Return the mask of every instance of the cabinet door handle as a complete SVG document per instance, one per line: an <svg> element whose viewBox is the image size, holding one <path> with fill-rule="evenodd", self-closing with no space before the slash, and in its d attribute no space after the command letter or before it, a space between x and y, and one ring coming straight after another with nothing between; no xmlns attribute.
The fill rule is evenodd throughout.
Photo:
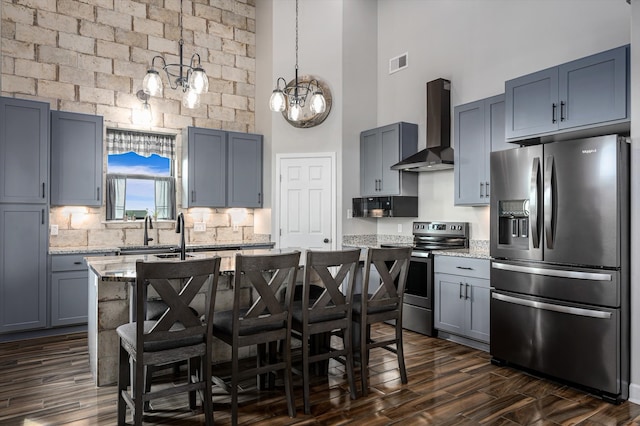
<svg viewBox="0 0 640 426"><path fill-rule="evenodd" d="M379 179L379 191L382 191L383 189L383 183L382 185L383 180L381 179Z"/></svg>
<svg viewBox="0 0 640 426"><path fill-rule="evenodd" d="M491 183L487 182L485 184L485 195L486 197L490 197L490 184Z"/></svg>
<svg viewBox="0 0 640 426"><path fill-rule="evenodd" d="M47 197L46 196L45 182L43 182L42 185L42 197L43 199Z"/></svg>
<svg viewBox="0 0 640 426"><path fill-rule="evenodd" d="M480 198L483 198L484 196L484 183L480 182Z"/></svg>
<svg viewBox="0 0 640 426"><path fill-rule="evenodd" d="M557 121L556 117L557 105L558 104L554 103L552 105L552 123L556 123Z"/></svg>
<svg viewBox="0 0 640 426"><path fill-rule="evenodd" d="M566 103L563 101L561 101L560 106L560 121L565 121L565 111Z"/></svg>
<svg viewBox="0 0 640 426"><path fill-rule="evenodd" d="M191 201L194 202L195 202L195 190L192 190L191 193Z"/></svg>
<svg viewBox="0 0 640 426"><path fill-rule="evenodd" d="M461 281L459 284L459 299L463 299L464 298L462 289L463 289L464 284Z"/></svg>
<svg viewBox="0 0 640 426"><path fill-rule="evenodd" d="M465 284L465 297L463 298L468 299L469 299L468 292L469 285L467 284Z"/></svg>
<svg viewBox="0 0 640 426"><path fill-rule="evenodd" d="M258 204L261 204L262 202L262 194L260 193L258 193Z"/></svg>
<svg viewBox="0 0 640 426"><path fill-rule="evenodd" d="M97 201L100 201L100 187L97 187Z"/></svg>
<svg viewBox="0 0 640 426"><path fill-rule="evenodd" d="M43 226L45 223L45 212L44 207L41 212L42 216L41 223Z"/></svg>

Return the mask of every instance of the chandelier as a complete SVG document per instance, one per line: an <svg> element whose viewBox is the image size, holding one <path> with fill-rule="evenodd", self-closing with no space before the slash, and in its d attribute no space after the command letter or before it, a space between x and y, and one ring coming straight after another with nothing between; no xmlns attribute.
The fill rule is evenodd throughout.
<svg viewBox="0 0 640 426"><path fill-rule="evenodd" d="M273 91L269 103L270 110L274 112L282 112L287 110L287 119L292 122L297 122L302 119L303 113L307 100L307 97L311 94L309 101L309 107L312 114L317 115L325 112L327 104L321 85L316 78L312 78L300 80L298 74L298 0L296 0L295 21L295 80L287 84L285 78L279 77L276 81L276 87Z"/></svg>
<svg viewBox="0 0 640 426"><path fill-rule="evenodd" d="M183 12L183 2L181 0L180 5L179 26L180 30L179 53L180 63L168 63L163 56L157 56L153 57L151 66L148 70L142 83L144 92L151 96L162 96L163 89L163 85L159 70L156 67L156 61L161 65L160 69L165 72L170 88L176 90L180 88L183 92L182 105L188 108L196 108L200 106L200 95L207 92L209 83L207 75L201 65L200 57L198 53L193 53L189 64L183 63L183 49L184 45L182 16Z"/></svg>

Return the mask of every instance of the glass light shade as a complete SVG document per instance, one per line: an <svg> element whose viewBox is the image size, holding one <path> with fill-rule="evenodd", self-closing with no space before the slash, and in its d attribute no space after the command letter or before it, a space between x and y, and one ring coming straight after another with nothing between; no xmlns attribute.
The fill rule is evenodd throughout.
<svg viewBox="0 0 640 426"><path fill-rule="evenodd" d="M158 71L151 67L147 72L143 80L142 86L144 92L152 96L162 96L163 86L162 81L158 72Z"/></svg>
<svg viewBox="0 0 640 426"><path fill-rule="evenodd" d="M298 121L300 118L302 114L302 110L301 106L297 103L294 104L294 105L289 108L288 114L288 118L293 121Z"/></svg>
<svg viewBox="0 0 640 426"><path fill-rule="evenodd" d="M324 112L326 108L326 101L321 91L316 91L312 96L310 100L310 107L311 111L315 114L319 114Z"/></svg>
<svg viewBox="0 0 640 426"><path fill-rule="evenodd" d="M281 112L285 110L286 100L283 91L276 88L272 93L269 103L270 110L274 112Z"/></svg>
<svg viewBox="0 0 640 426"><path fill-rule="evenodd" d="M189 89L184 94L182 102L182 105L186 107L191 109L196 108L200 106L200 95L193 90Z"/></svg>
<svg viewBox="0 0 640 426"><path fill-rule="evenodd" d="M207 93L209 84L208 78L205 72L202 68L195 68L190 75L188 83L190 89L194 91L198 94Z"/></svg>
<svg viewBox="0 0 640 426"><path fill-rule="evenodd" d="M153 121L152 111L149 103L145 101L142 106L141 112L140 115L140 119L143 125L151 126Z"/></svg>

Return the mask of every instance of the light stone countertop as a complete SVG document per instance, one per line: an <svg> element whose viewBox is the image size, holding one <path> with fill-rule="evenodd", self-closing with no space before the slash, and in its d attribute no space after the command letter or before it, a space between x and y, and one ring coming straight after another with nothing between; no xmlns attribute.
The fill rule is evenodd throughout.
<svg viewBox="0 0 640 426"><path fill-rule="evenodd" d="M135 280L136 274L136 261L141 260L148 262L152 262L171 261L180 262L179 256L175 258L162 258L155 254L141 254L137 255L129 255L84 257L88 266L98 277L101 282L130 282ZM207 251L187 253L187 259L192 259L207 258L219 256L221 259L220 273L231 272L235 269L235 255L239 253L249 255L286 253L301 249L291 248L278 249L268 248L261 249L226 250L218 251Z"/></svg>
<svg viewBox="0 0 640 426"><path fill-rule="evenodd" d="M122 250L141 249L166 249L168 252L177 247L176 245L151 245L147 246L137 245L125 245L120 247L100 246L55 247L49 247L49 255L79 254L89 254L118 253ZM211 243L205 244L201 243L195 244L186 244L186 251L226 250L236 250L246 248L258 247L261 248L274 246L274 242L258 242L254 241L234 242L230 242Z"/></svg>
<svg viewBox="0 0 640 426"><path fill-rule="evenodd" d="M343 241L343 247L372 248L378 248L383 244L387 244L392 243L398 245L406 244L411 247L412 243L405 238L396 238L395 240L386 236L377 236L364 235L362 236L348 236ZM446 250L433 251L434 255L453 256L466 257L484 259L490 259L489 244L489 240L470 240L469 245L470 247L466 249Z"/></svg>

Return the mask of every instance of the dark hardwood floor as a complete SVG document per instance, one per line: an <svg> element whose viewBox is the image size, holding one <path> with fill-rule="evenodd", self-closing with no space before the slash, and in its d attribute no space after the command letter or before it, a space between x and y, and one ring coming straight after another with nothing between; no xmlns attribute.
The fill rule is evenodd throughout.
<svg viewBox="0 0 640 426"><path fill-rule="evenodd" d="M339 363L330 364L330 376L315 376L312 385L312 415L303 414L300 378L296 378L297 418L288 418L283 388L271 392L251 393L240 406L239 424L281 425L285 424L318 425L350 424L383 425L391 424L414 425L420 424L461 425L487 424L496 425L601 425L640 424L640 406L629 402L613 405L565 385L531 376L510 368L491 365L489 354L443 340L431 338L405 331L405 352L409 381L407 385L401 385L395 356L380 349L372 351L370 390L368 397L350 400L343 368ZM90 376L86 334L79 333L53 338L45 338L0 344L0 425L40 426L45 425L110 425L116 423L116 386L95 387ZM145 424L199 425L204 423L204 415L188 411L185 395L153 402L154 411L145 417ZM214 414L216 424L230 424L230 415L221 395ZM159 378L170 384L172 372L168 371ZM375 332L388 333L392 329L384 325L376 328Z"/></svg>

